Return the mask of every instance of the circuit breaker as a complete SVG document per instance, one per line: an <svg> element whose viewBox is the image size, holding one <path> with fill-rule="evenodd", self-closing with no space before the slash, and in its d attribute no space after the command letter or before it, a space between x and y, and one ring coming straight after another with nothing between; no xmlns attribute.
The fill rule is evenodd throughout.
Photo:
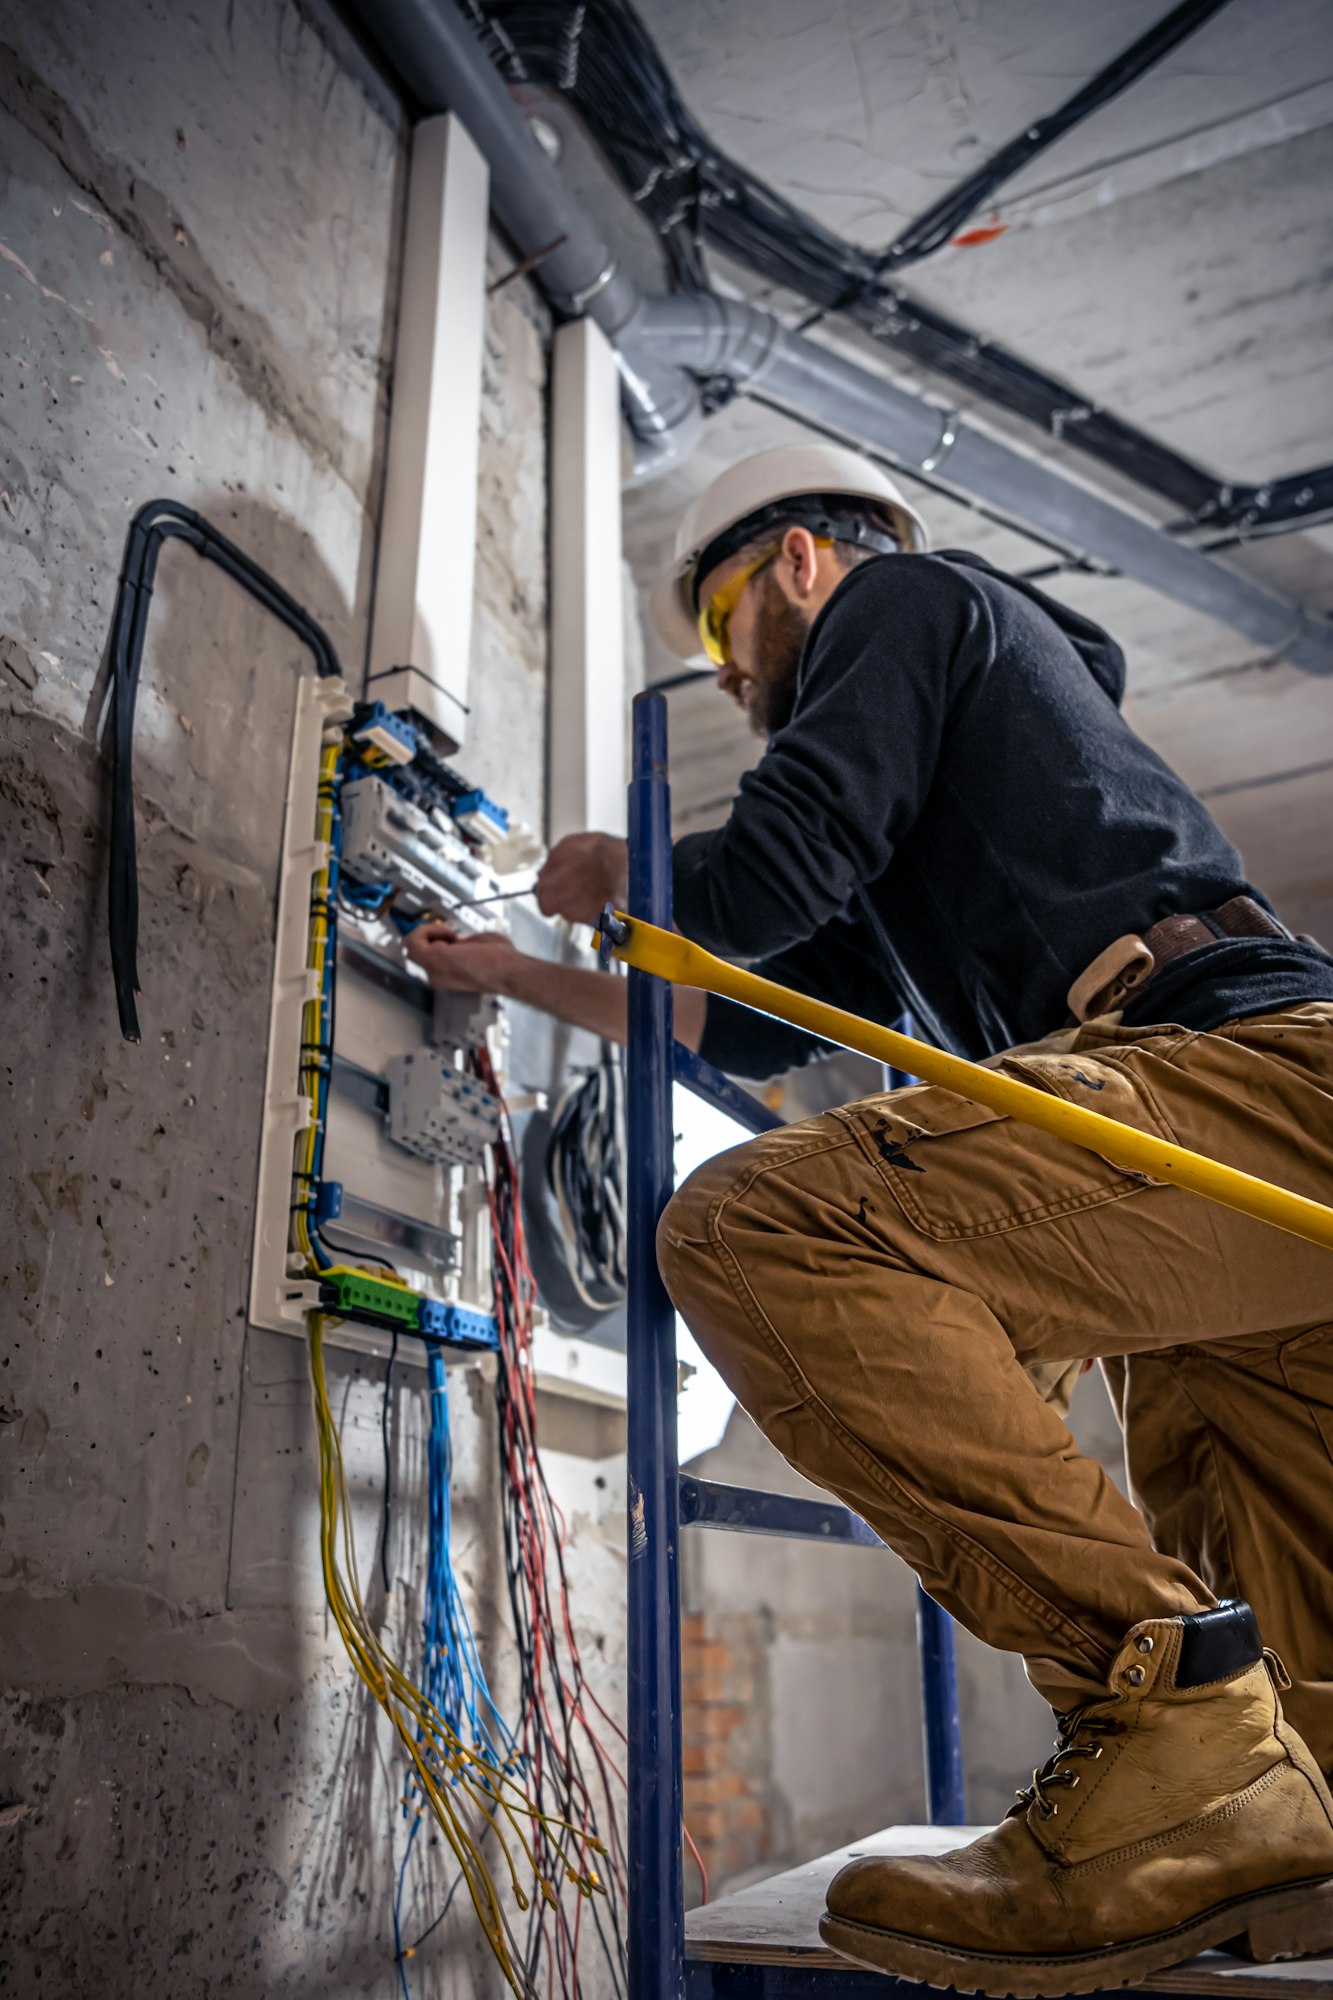
<svg viewBox="0 0 1333 2000"><path fill-rule="evenodd" d="M457 1068L444 1053L409 1053L392 1058L385 1067L389 1094L389 1134L393 1141L419 1157L439 1164L481 1166L485 1161L485 1148L499 1137L502 1112L500 1099L476 1078Z"/></svg>
<svg viewBox="0 0 1333 2000"><path fill-rule="evenodd" d="M445 914L460 931L495 928L494 905L488 901L500 892L499 879L467 832L470 827L499 827L498 808L484 815L474 807L466 822L458 821L444 807L411 799L386 776L366 775L346 784L343 791L342 873L372 902L381 885L391 893L396 911L415 915L429 909ZM463 794L471 800L483 795Z"/></svg>
<svg viewBox="0 0 1333 2000"><path fill-rule="evenodd" d="M252 1316L258 1324L302 1332L311 1306L322 1305L352 1326L405 1329L461 1347L480 1345L493 1300L485 1167L503 1122L524 1160L524 1206L531 1200L535 1260L548 1275L558 1323L584 1332L586 1315L561 1319L560 1246L543 1227L540 1149L545 1112L570 1079L604 1058L594 1039L487 996L433 992L402 948L412 927L436 916L459 932L515 931L523 950L553 957L584 955L523 895L532 857L510 827L508 810L436 756L410 717L351 700L340 682L303 683L298 705L285 834L252 1289Z"/></svg>
<svg viewBox="0 0 1333 2000"><path fill-rule="evenodd" d="M411 928L434 914L460 930L501 927L505 920L501 875L491 861L507 832L506 813L435 756L409 717L351 700L340 683L303 684L296 721L283 859L252 1293L252 1316L260 1323L295 1330L313 1305L324 1305L344 1321L437 1333L465 1326L472 1344L490 1305L489 1264L477 1219L483 1204L469 1187L499 1129L500 1103L486 1080L500 1058L501 1023L494 1011L459 1020L476 1038L440 1043L433 996L402 950Z"/></svg>

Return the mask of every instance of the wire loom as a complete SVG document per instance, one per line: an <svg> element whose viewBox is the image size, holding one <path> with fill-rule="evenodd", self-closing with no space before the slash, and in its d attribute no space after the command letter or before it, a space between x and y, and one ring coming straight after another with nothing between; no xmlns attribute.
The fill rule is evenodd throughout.
<svg viewBox="0 0 1333 2000"><path fill-rule="evenodd" d="M490 1695L449 1556L451 1459L445 1363L439 1349L427 1349L431 1414L428 1450L429 1528L421 1685L392 1658L366 1617L356 1569L340 1443L329 1406L324 1356L324 1317L311 1314L309 1346L321 1469L321 1556L328 1604L353 1666L392 1724L409 1758L409 1835L395 1886L394 1919L400 1986L407 1995L406 1962L420 1946L402 1944L402 1905L409 1863L424 1816L434 1819L456 1859L475 1913L512 1992L530 2000L542 1979L577 1997L584 1903L594 1903L592 1925L618 1994L623 1990L625 1881L613 1792L624 1780L587 1720L590 1705L615 1729L587 1688L572 1628L563 1558L564 1529L538 1461L531 1353L533 1291L518 1216L513 1151L507 1134L496 1155L490 1193L501 1348L497 1395L503 1476L506 1567L521 1669L520 1720L511 1732ZM293 1144L292 1241L312 1275L334 1268L320 1239L317 1216L334 1029L342 783L348 744L341 734L322 745L314 831L321 862L312 880L307 961L315 990L303 1013L299 1084L312 1114ZM528 1921L518 1937L481 1849L488 1834L498 1841L514 1898ZM568 1884L579 1892L573 1919L558 1891ZM497 1086L488 1057L473 1064L492 1090ZM608 1817L610 1853L597 1827L600 1810ZM521 1856L536 1893L525 1888L516 1856ZM614 1902L597 1864L605 1860ZM552 1564L559 1578L553 1599L549 1575Z"/></svg>
<svg viewBox="0 0 1333 2000"><path fill-rule="evenodd" d="M804 325L833 312L846 315L877 340L1165 498L1183 511L1176 528L1234 529L1240 541L1315 523L1333 511L1333 467L1317 467L1260 485L1225 480L1097 404L1095 399L900 288L894 275L942 247L1025 163L1129 86L1219 11L1225 0L1183 0L1062 105L1033 124L902 230L882 253L835 235L719 149L692 118L641 18L626 0L459 0L481 42L510 83L537 82L562 94L578 111L614 168L622 186L661 238L677 288L710 291L705 243L818 309ZM721 406L732 395L730 384L705 384L705 408Z"/></svg>
<svg viewBox="0 0 1333 2000"><path fill-rule="evenodd" d="M393 1659L368 1621L359 1585L341 1445L329 1402L324 1356L325 1320L319 1313L311 1315L309 1346L320 1462L321 1558L327 1603L355 1671L391 1722L430 1810L457 1860L479 1922L511 1990L525 2000L536 1991L521 1971L521 1956L480 1842L488 1831L496 1837L520 1911L530 1909L532 1901L517 1870L515 1847L525 1857L540 1896L558 1907L556 1892L543 1871L528 1832L557 1844L574 1829L555 1828L535 1806L524 1788L463 1742L423 1691ZM567 1871L583 1895L593 1894L595 1882Z"/></svg>
<svg viewBox="0 0 1333 2000"><path fill-rule="evenodd" d="M423 1691L458 1735L465 1735L475 1750L510 1774L522 1768L518 1748L490 1693L451 1559L451 1499L452 1453L448 1405L447 1371L443 1355L433 1346L427 1349L429 1420L427 1444L429 1533L424 1601ZM403 2000L411 2000L405 1965L448 1913L458 1885L457 1877L438 1915L413 1945L403 1944L403 1905L408 1871L426 1809L418 1788L412 1787L402 1803L409 1820L408 1836L397 1878L394 1902L395 1954ZM385 1521L381 1560L386 1562L389 1526L389 1463L386 1443ZM393 1356L384 1380L386 1417Z"/></svg>
<svg viewBox="0 0 1333 2000"><path fill-rule="evenodd" d="M547 1837L547 1862L553 1873L586 1866L582 1849L604 1813L610 1893L606 1904L577 1905L572 1926L563 1905L554 1912L544 1938L545 1912L530 1922L525 1965L534 1979L542 1962L563 1993L578 1994L577 1960L586 1906L617 1995L627 1979L624 1924L627 1901L626 1870L616 1811L616 1793L624 1788L624 1777L600 1735L603 1728L625 1743L624 1735L587 1683L573 1624L565 1562L566 1524L548 1486L537 1448L536 1396L532 1347L536 1289L526 1254L515 1148L507 1113L492 1158L488 1197L493 1243L494 1308L499 1328L501 1361L496 1392L503 1493L503 1531L509 1598L522 1672L517 1741L536 1796L548 1815L546 1825L567 1828L555 1841ZM472 1054L471 1069L493 1092L498 1088L490 1056L480 1048Z"/></svg>

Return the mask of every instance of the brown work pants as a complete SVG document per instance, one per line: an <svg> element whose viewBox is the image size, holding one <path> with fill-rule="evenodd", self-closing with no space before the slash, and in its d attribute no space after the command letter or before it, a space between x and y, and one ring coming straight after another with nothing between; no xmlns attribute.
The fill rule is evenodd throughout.
<svg viewBox="0 0 1333 2000"><path fill-rule="evenodd" d="M1326 1771L1333 1768L1333 1253L1196 1196L1149 1180L937 1087L911 1086L757 1138L706 1163L671 1200L658 1236L661 1267L674 1301L742 1404L790 1463L858 1511L956 1618L992 1646L1023 1653L1033 1685L1059 1710L1104 1692L1108 1661L1130 1625L1243 1595L1294 1678L1287 1709ZM1333 1201L1333 1004L1313 1003L1200 1034L1172 1027L1135 1031L1096 1021L1065 1040L1000 1057L996 1066L1034 1085L1323 1201ZM1101 1357L1124 1428L1132 1507L1036 1387L1087 1357Z"/></svg>

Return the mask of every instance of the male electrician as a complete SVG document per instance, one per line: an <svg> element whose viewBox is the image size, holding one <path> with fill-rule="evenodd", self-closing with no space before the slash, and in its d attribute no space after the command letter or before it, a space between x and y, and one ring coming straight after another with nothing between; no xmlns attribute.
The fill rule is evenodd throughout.
<svg viewBox="0 0 1333 2000"><path fill-rule="evenodd" d="M943 1859L858 1859L832 1881L822 1934L849 1958L900 1976L994 1994L1057 1995L1134 1983L1204 1948L1237 1940L1260 1959L1333 1948L1333 1662L1333 1254L931 1087L909 1087L748 1142L705 1165L670 1202L658 1239L665 1280L703 1347L782 1454L864 1517L953 1615L992 1646L1018 1651L1058 1718L1059 1746L999 1828ZM888 480L851 451L815 444L764 453L724 473L688 511L653 607L659 630L682 659L704 652L768 745L722 828L675 844L673 907L684 934L775 979L889 1024L907 1007L928 1038L1047 1090L1326 1202L1333 1197L1333 959L1280 923L1201 804L1122 719L1123 654L1092 622L972 555L927 552L924 525ZM623 1038L623 985L435 930L414 947L434 984L499 990ZM678 1033L728 1072L764 1077L821 1051L798 1030L694 992L677 994ZM1099 1356L1120 1412L1137 1512L1087 1457L1037 1386ZM584 922L626 897L623 844L591 833L559 842L537 885L542 909Z"/></svg>

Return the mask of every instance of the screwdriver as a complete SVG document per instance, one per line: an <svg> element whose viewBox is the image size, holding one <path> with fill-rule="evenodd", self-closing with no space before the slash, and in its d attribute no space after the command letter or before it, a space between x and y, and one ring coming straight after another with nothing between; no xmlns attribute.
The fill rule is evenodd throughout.
<svg viewBox="0 0 1333 2000"><path fill-rule="evenodd" d="M449 908L458 909L476 908L529 894L535 886L535 882L520 889L512 889L483 897L464 901L458 900L452 901Z"/></svg>
<svg viewBox="0 0 1333 2000"><path fill-rule="evenodd" d="M444 912L424 911L410 918L390 911L392 919L404 935L431 921L447 921L448 914L453 911L472 909L507 900L511 900L531 893L535 884L469 900L452 900Z"/></svg>

